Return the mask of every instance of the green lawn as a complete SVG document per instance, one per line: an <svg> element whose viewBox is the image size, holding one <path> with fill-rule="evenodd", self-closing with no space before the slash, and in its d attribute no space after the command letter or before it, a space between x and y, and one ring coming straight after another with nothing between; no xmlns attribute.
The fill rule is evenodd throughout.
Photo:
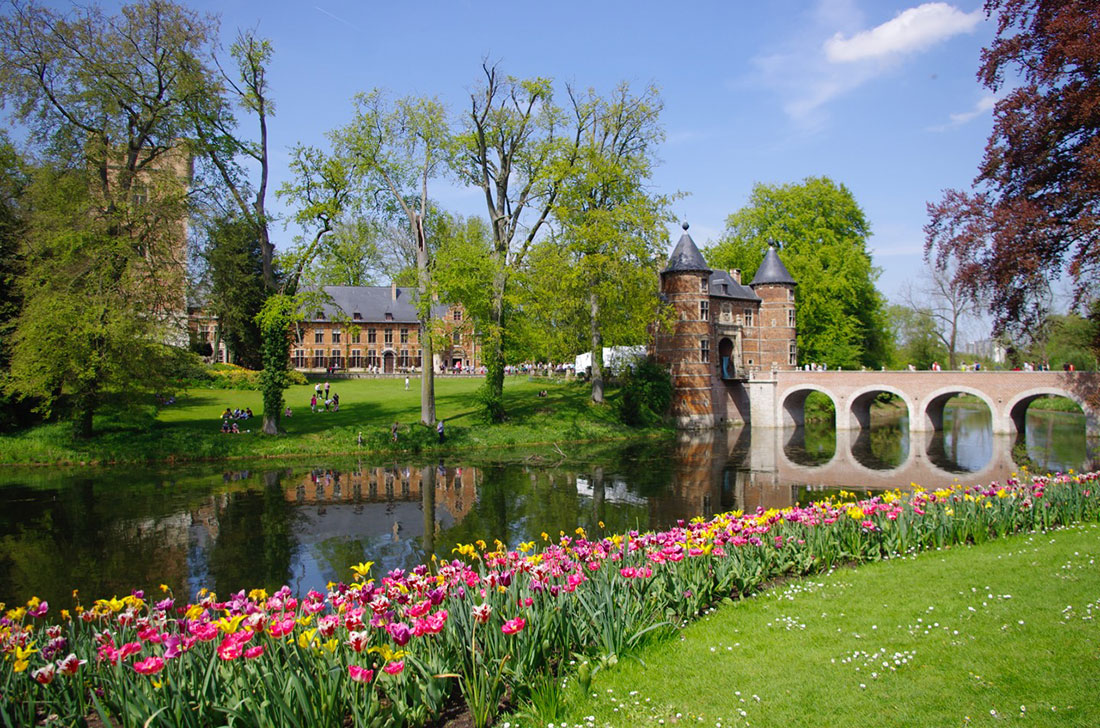
<svg viewBox="0 0 1100 728"><path fill-rule="evenodd" d="M97 436L86 442L74 440L66 423L48 424L16 435L0 437L0 463L142 462L152 460L179 460L382 452L416 452L440 448L435 429L420 426L419 379L412 379L407 392L402 378L331 380L331 392L340 394L340 411L311 413L309 403L314 384L290 387L284 396L294 415L283 420L285 435L266 437L258 433L262 404L260 391L192 389L179 395L177 403L154 413L152 406L128 411L109 408L96 421ZM477 393L484 379L460 377L436 378L437 416L445 421L445 449L466 451L525 445L607 440L650 433L628 430L618 423L613 404L592 406L586 384L514 377L506 379L504 395L509 419L505 425L489 426L482 421ZM221 415L225 408L252 408L257 418L239 423L243 434L228 435L220 433ZM398 444L390 442L390 426L396 421L400 423ZM546 398L537 396L540 390L547 390ZM365 445L357 445L360 432Z"/></svg>
<svg viewBox="0 0 1100 728"><path fill-rule="evenodd" d="M726 605L683 630L680 635L596 675L586 698L569 692L568 715L553 716L564 726L875 726L1100 726L1100 526L1092 523L1053 533L1010 537L980 546L922 553L919 557L879 563L796 581L742 602Z"/></svg>

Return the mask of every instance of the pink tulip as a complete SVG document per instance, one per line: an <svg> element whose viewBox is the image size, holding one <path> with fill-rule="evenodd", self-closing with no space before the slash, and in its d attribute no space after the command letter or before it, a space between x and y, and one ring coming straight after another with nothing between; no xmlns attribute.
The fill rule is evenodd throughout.
<svg viewBox="0 0 1100 728"><path fill-rule="evenodd" d="M521 617L519 617L506 621L502 626L502 633L510 635L515 634L524 629L526 624L525 619Z"/></svg>
<svg viewBox="0 0 1100 728"><path fill-rule="evenodd" d="M374 676L374 670L365 668L355 665L349 665L348 668L350 679L355 682L362 683L367 683L371 682Z"/></svg>
<svg viewBox="0 0 1100 728"><path fill-rule="evenodd" d="M155 656L151 656L145 660L134 663L133 668L136 672L145 675L149 675L156 674L164 668L165 662L161 657Z"/></svg>

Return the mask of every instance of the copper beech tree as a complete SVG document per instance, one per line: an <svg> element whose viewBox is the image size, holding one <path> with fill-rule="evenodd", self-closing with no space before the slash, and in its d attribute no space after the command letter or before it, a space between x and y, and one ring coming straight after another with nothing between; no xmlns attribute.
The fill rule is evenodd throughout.
<svg viewBox="0 0 1100 728"><path fill-rule="evenodd" d="M948 190L939 202L928 204L930 220L926 227L926 252L942 266L957 260L956 280L989 302L997 331L1020 332L1030 329L1045 313L1037 293L1045 289L1045 284L1067 273L1075 285L1075 304L1091 308L1094 318L1100 315L1096 301L1100 285L1100 3L1096 0L987 0L984 11L997 22L997 36L982 53L978 79L1000 97L994 108L994 124L977 177L970 190Z"/></svg>

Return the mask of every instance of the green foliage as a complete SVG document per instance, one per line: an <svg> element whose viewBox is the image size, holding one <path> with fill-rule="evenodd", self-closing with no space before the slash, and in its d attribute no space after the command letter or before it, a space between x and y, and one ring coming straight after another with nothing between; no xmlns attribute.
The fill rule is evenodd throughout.
<svg viewBox="0 0 1100 728"><path fill-rule="evenodd" d="M1065 364L1071 364L1080 371L1097 369L1098 352L1095 344L1100 338L1100 318L1085 318L1075 313L1064 315L1053 315L1048 317L1045 328L1047 332L1045 339L1036 349L1034 358L1049 362L1053 369L1061 368Z"/></svg>
<svg viewBox="0 0 1100 728"><path fill-rule="evenodd" d="M234 364L212 364L187 371L185 376L176 380L176 385L190 388L195 387L214 389L262 391L262 370L250 370ZM307 383L305 375L293 369L287 369L287 385L303 385Z"/></svg>
<svg viewBox="0 0 1100 728"><path fill-rule="evenodd" d="M176 241L172 233L160 233L180 219L169 182L146 203L109 209L98 215L89 212L98 208L91 193L94 187L86 172L46 167L37 170L28 193L33 207L23 249L25 272L19 282L23 303L13 338L10 391L38 398L47 414L60 402L65 403L79 432L86 437L92 433L92 416L106 394L117 391L136 398L146 392L164 389L169 362L178 353L161 343L179 335L169 314L149 315L153 312L178 312L182 294L181 271L154 264L172 255Z"/></svg>
<svg viewBox="0 0 1100 728"><path fill-rule="evenodd" d="M268 293L264 284L261 242L255 235L255 226L250 222L238 217L221 217L211 222L207 232L207 244L204 256L207 265L210 287L204 309L207 313L217 316L220 333L235 361L247 368L258 369L262 366L260 330L256 318Z"/></svg>
<svg viewBox="0 0 1100 728"><path fill-rule="evenodd" d="M741 268L744 280L749 282L762 261L768 245L777 245L783 262L796 281L796 312L799 358L802 363L823 363L833 368L879 368L889 357L889 344L883 298L874 286L879 273L873 266L866 245L871 230L863 212L848 189L825 177L811 177L798 184L775 185L755 184L749 203L727 219L725 234L717 244L702 251L711 266L722 269Z"/></svg>
<svg viewBox="0 0 1100 728"><path fill-rule="evenodd" d="M907 306L892 305L887 308L887 317L896 347L894 351L891 366L896 369L904 369L911 365L920 370L929 370L933 362L947 363L949 353L936 331L936 322L928 309L913 309Z"/></svg>
<svg viewBox="0 0 1100 728"><path fill-rule="evenodd" d="M661 423L667 415L672 397L672 385L668 370L651 358L647 358L632 368L626 370L620 377L621 381L619 405L619 416L624 423L630 426L652 426Z"/></svg>
<svg viewBox="0 0 1100 728"><path fill-rule="evenodd" d="M262 335L264 368L260 377L260 386L263 396L264 429L267 434L277 434L279 423L282 416L284 403L283 392L290 384L289 375L290 328L297 314L298 306L294 297L284 294L276 294L267 300L257 318Z"/></svg>

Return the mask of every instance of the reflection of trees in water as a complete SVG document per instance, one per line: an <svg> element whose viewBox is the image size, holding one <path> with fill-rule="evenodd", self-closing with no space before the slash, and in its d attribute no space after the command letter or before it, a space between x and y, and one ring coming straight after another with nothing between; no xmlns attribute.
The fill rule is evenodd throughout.
<svg viewBox="0 0 1100 728"><path fill-rule="evenodd" d="M226 594L243 588L262 587L269 589L277 588L289 582L291 557L296 545L292 533L294 507L285 499L281 483L282 471L264 473L262 489L229 494L222 509L217 513L218 532L208 556L208 569L214 590Z"/></svg>
<svg viewBox="0 0 1100 728"><path fill-rule="evenodd" d="M810 467L824 465L833 459L836 451L836 433L835 428L831 422L808 422L805 426L793 428L789 438L784 446L784 453L790 461L796 464Z"/></svg>
<svg viewBox="0 0 1100 728"><path fill-rule="evenodd" d="M876 423L869 429L861 430L852 446L852 455L861 465L874 470L890 470L903 464L907 458L909 445L907 431L902 428L899 420L884 424Z"/></svg>

